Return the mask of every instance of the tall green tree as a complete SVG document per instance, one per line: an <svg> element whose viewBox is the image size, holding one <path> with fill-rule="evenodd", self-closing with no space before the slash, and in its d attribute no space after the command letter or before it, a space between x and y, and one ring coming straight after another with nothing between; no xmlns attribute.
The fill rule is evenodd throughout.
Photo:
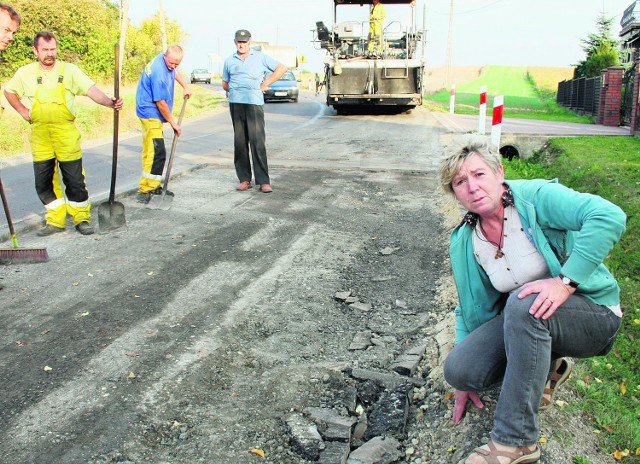
<svg viewBox="0 0 640 464"><path fill-rule="evenodd" d="M601 70L611 66L619 66L620 62L618 52L618 41L612 38L611 27L615 18L607 18L601 13L596 20L597 32L589 34L587 38L581 40L583 49L586 54L586 59L579 62L575 67L574 77L595 77L601 75Z"/></svg>
<svg viewBox="0 0 640 464"><path fill-rule="evenodd" d="M152 18L142 21L140 29L143 33L149 37L154 45L154 49L156 53L163 52L162 47L162 37L160 25L160 13L156 12ZM169 19L165 16L165 27L168 45L174 44L183 45L188 35L180 27L177 21Z"/></svg>
<svg viewBox="0 0 640 464"><path fill-rule="evenodd" d="M32 50L33 38L39 31L46 30L54 32L58 40L58 56L60 60L76 64L95 80L112 80L114 75L114 46L118 42L120 7L119 0L26 0L12 0L12 5L21 15L23 20L11 46L0 55L0 78L5 79L13 75L19 67L36 60ZM152 17L142 22L140 28L130 25L127 32L124 57L122 57L123 69L122 79L126 82L136 82L144 66L158 53L162 51L159 18L159 12ZM182 43L187 35L176 22L165 17L165 21L168 43Z"/></svg>
<svg viewBox="0 0 640 464"><path fill-rule="evenodd" d="M4 52L2 58L4 62L0 70L3 77L11 76L18 67L36 60L32 51L33 38L40 31L47 30L55 34L58 41L58 58L78 65L93 78L107 76L113 68L113 47L117 40L119 15L118 7L109 0L47 0L46 2L30 0L13 0L13 7L21 14L23 21L14 39L14 43Z"/></svg>

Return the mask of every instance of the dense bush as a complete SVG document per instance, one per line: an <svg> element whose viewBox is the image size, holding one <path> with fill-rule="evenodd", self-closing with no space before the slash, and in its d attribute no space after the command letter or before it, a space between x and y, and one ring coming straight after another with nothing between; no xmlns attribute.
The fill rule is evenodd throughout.
<svg viewBox="0 0 640 464"><path fill-rule="evenodd" d="M23 20L13 42L3 53L0 59L0 78L5 80L13 75L18 68L35 60L32 48L33 38L39 31L46 30L55 33L58 41L58 59L76 64L95 80L111 80L114 74L114 48L119 39L119 1L105 0L49 0L45 2L30 0L14 0L10 3L21 15ZM125 55L123 59L123 80L133 82L137 80L144 65L161 50L160 28L158 24L158 13L151 18L142 22L140 28L129 26L126 37ZM170 43L178 43L185 39L185 34L176 22L165 18L167 36Z"/></svg>

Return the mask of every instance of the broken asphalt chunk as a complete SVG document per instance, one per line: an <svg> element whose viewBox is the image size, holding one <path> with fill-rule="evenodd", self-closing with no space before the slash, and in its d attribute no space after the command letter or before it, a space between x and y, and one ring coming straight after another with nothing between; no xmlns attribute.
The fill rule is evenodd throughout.
<svg viewBox="0 0 640 464"><path fill-rule="evenodd" d="M348 350L352 351L359 350L363 350L367 348L372 345L372 332L367 330L363 331L357 332L355 336L348 349Z"/></svg>
<svg viewBox="0 0 640 464"><path fill-rule="evenodd" d="M395 439L391 437L374 437L363 445L352 452L347 460L347 464L390 464L399 460L404 454L400 449L400 443Z"/></svg>
<svg viewBox="0 0 640 464"><path fill-rule="evenodd" d="M386 247L379 252L383 255L390 255L399 250L399 248Z"/></svg>
<svg viewBox="0 0 640 464"><path fill-rule="evenodd" d="M285 422L291 434L291 445L296 451L306 459L313 461L318 460L320 453L325 447L324 441L317 429L316 424L306 417L298 413L294 413L286 417Z"/></svg>
<svg viewBox="0 0 640 464"><path fill-rule="evenodd" d="M335 293L334 298L338 300L344 301L349 297L350 297L352 292L350 291L340 291Z"/></svg>
<svg viewBox="0 0 640 464"><path fill-rule="evenodd" d="M358 420L354 417L340 415L337 411L331 409L314 407L306 407L302 412L306 414L317 424L321 435L325 441L339 441L349 443L351 439L351 433L352 427Z"/></svg>
<svg viewBox="0 0 640 464"><path fill-rule="evenodd" d="M370 303L356 302L351 304L350 303L349 307L356 310L360 310L366 312L370 312L373 308L371 304Z"/></svg>

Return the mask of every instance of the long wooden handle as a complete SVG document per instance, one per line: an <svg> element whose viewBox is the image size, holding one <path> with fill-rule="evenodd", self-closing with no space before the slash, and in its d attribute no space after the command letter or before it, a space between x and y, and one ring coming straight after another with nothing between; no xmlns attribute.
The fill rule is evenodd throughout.
<svg viewBox="0 0 640 464"><path fill-rule="evenodd" d="M18 245L14 228L10 213L9 208L4 189L1 178L0 179L0 194L2 201L8 225L11 235L12 240L14 247L18 247Z"/></svg>
<svg viewBox="0 0 640 464"><path fill-rule="evenodd" d="M165 176L165 180L164 189L167 189L169 179L175 151L178 139L178 135L174 133L174 136L166 172ZM188 97L184 95L182 107L179 115L178 122L179 127L182 123Z"/></svg>
<svg viewBox="0 0 640 464"><path fill-rule="evenodd" d="M118 144L119 110L114 109L114 120L113 143L112 167L110 193L109 196L109 203L113 203L115 196L115 190L117 167ZM120 79L120 45L119 43L115 45L115 67L114 90L114 97L117 101L119 97Z"/></svg>

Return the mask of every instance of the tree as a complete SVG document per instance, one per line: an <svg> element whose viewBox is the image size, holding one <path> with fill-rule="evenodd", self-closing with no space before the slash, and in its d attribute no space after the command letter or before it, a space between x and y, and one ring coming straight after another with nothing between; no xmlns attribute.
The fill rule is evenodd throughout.
<svg viewBox="0 0 640 464"><path fill-rule="evenodd" d="M20 66L33 62L35 58L32 50L33 38L40 31L47 30L55 33L58 43L58 59L79 65L89 75L95 78L113 74L113 47L117 40L118 22L118 7L106 0L49 0L45 2L30 0L14 0L13 7L22 14L23 21L11 46L3 54L2 77L11 76Z"/></svg>
<svg viewBox="0 0 640 464"><path fill-rule="evenodd" d="M36 60L32 51L33 38L39 31L48 30L55 34L58 41L58 56L60 60L76 64L94 80L112 80L114 75L114 46L118 41L120 0L48 0L44 3L40 0L13 0L12 5L21 15L23 20L12 45L0 55L0 78L7 78L13 75L18 68ZM122 58L123 68L123 79L132 82L137 81L144 66L158 53L162 52L158 12L150 19L144 20L140 28L129 26L127 32L125 52ZM182 43L187 35L175 21L165 18L167 34L169 43Z"/></svg>
<svg viewBox="0 0 640 464"><path fill-rule="evenodd" d="M618 41L612 38L611 33L611 27L615 18L607 18L601 13L596 20L597 32L589 34L587 38L581 40L583 49L587 55L586 59L579 62L575 68L574 77L595 77L600 75L602 69L612 66L620 66L618 51Z"/></svg>
<svg viewBox="0 0 640 464"><path fill-rule="evenodd" d="M160 26L160 12L156 12L152 18L142 21L140 28L143 33L149 37L154 45L155 51L157 53L163 52L162 47L162 34ZM165 16L165 25L168 45L175 44L182 45L188 35L181 29L177 21L171 20Z"/></svg>

